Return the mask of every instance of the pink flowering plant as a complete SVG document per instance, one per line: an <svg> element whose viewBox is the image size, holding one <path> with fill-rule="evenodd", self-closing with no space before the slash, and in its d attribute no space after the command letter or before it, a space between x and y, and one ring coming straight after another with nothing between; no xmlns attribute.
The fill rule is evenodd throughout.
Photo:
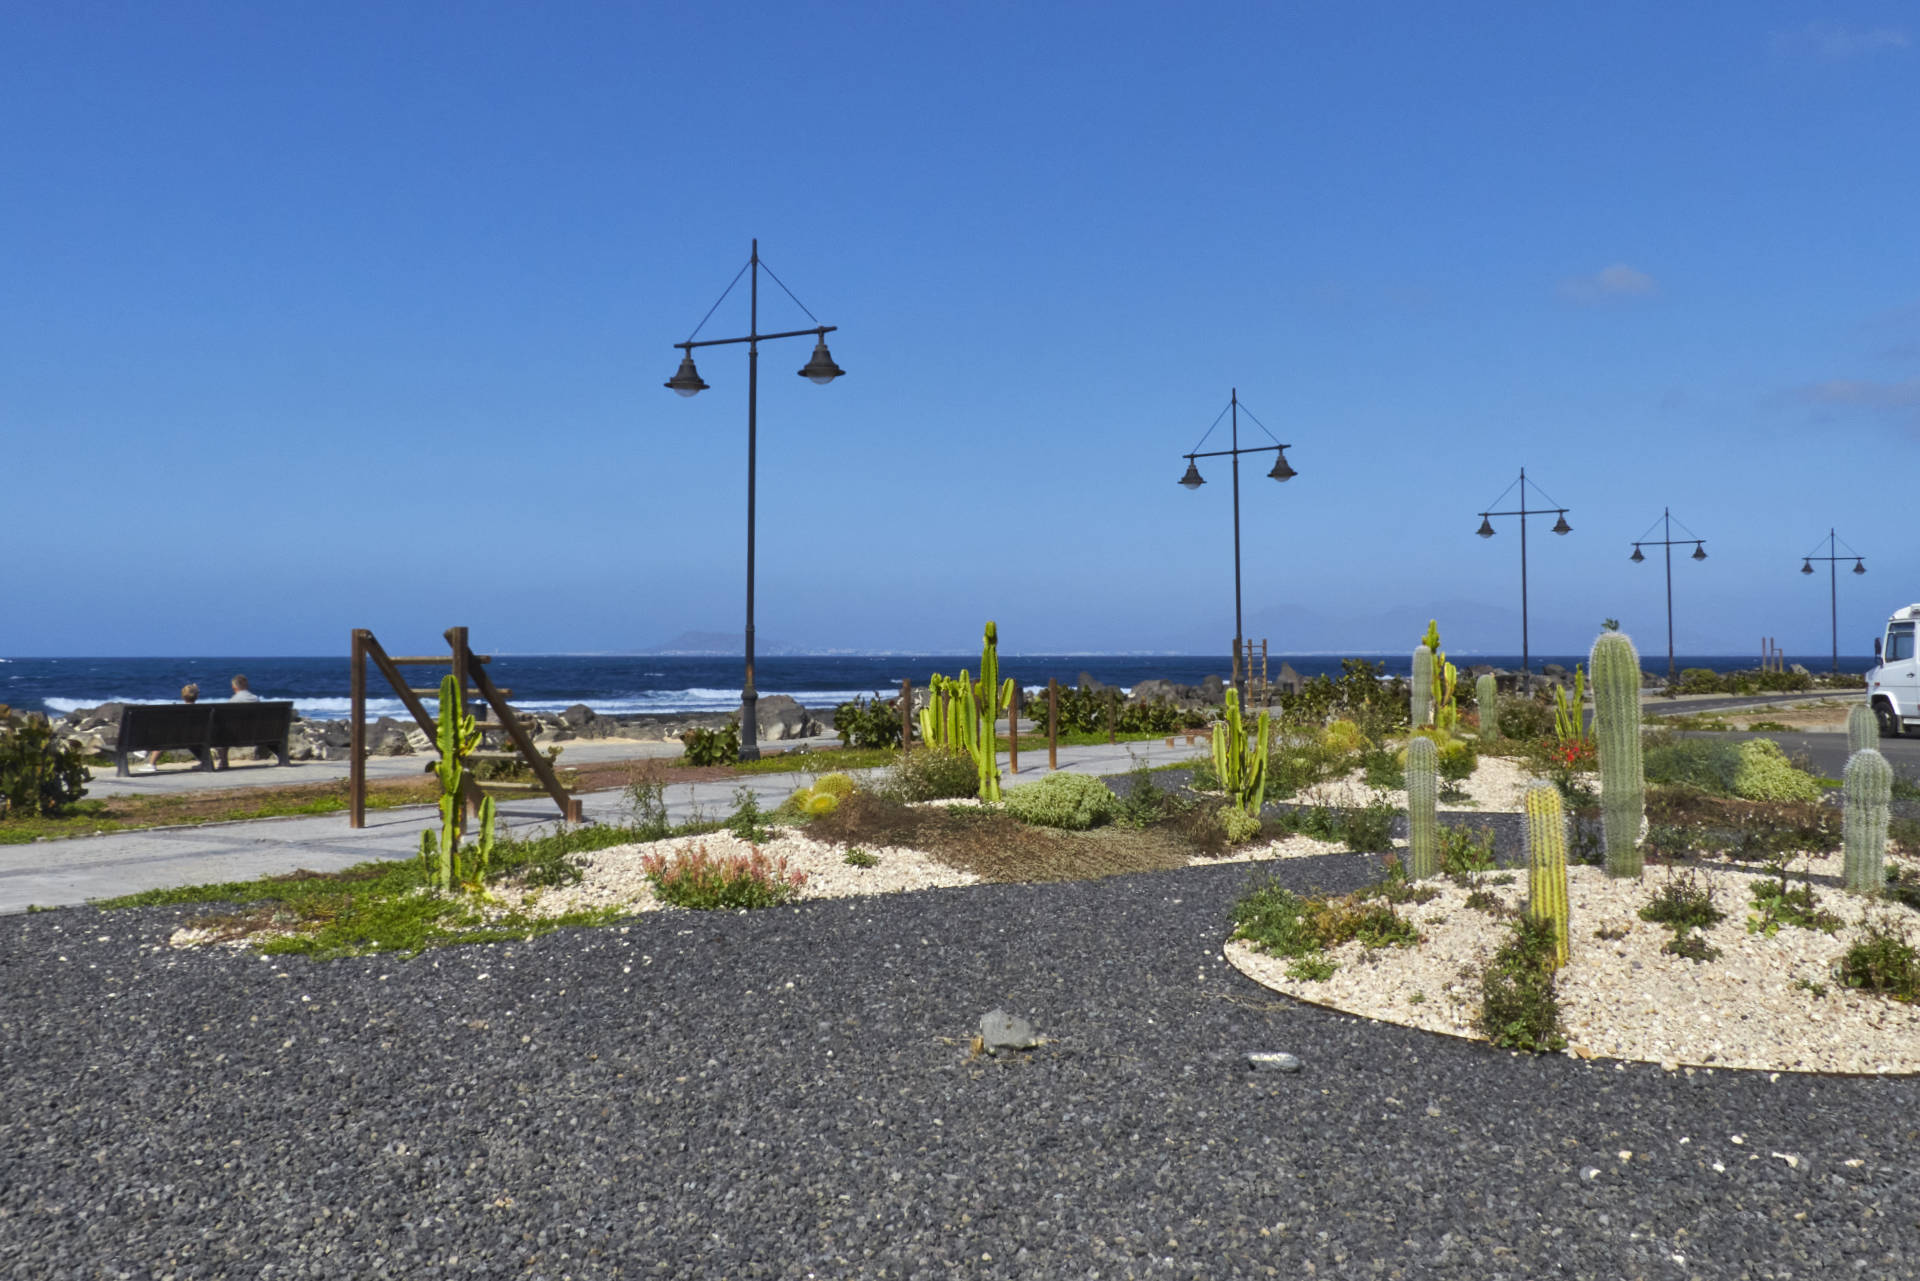
<svg viewBox="0 0 1920 1281"><path fill-rule="evenodd" d="M642 871L663 902L692 909L735 909L777 906L793 900L808 880L804 873L790 869L784 857L769 857L753 846L747 855L718 856L709 854L703 843L680 847L671 857L653 853L642 857Z"/></svg>

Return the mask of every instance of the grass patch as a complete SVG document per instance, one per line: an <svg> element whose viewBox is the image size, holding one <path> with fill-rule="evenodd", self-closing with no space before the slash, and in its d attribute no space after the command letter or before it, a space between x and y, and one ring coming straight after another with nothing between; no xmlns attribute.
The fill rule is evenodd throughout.
<svg viewBox="0 0 1920 1281"><path fill-rule="evenodd" d="M345 812L349 803L347 782L336 782L161 795L119 796L82 800L55 817L23 816L0 819L0 845L166 826L184 826L265 818ZM369 783L367 805L371 810L434 803L438 796L437 784L425 779Z"/></svg>

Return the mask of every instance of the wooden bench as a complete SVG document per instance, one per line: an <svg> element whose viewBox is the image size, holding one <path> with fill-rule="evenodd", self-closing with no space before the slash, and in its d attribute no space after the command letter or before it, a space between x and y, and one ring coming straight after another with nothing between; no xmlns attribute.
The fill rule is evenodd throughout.
<svg viewBox="0 0 1920 1281"><path fill-rule="evenodd" d="M133 752L179 750L190 751L205 769L214 769L212 750L265 746L274 748L280 765L289 765L288 743L294 705L291 701L255 702L195 704L131 704L124 706L114 751L117 776L129 776L128 757Z"/></svg>

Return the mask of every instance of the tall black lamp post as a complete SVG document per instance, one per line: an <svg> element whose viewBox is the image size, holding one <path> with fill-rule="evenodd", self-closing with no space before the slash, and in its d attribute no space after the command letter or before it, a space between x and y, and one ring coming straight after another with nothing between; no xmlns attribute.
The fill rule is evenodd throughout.
<svg viewBox="0 0 1920 1281"><path fill-rule="evenodd" d="M1668 678L1670 687L1676 680L1672 599L1672 546L1693 543L1694 549L1691 558L1697 562L1707 559L1702 540L1691 536L1678 540L1671 539L1671 524L1670 509L1663 509L1663 516L1653 524L1662 528L1664 536L1662 540L1652 540L1649 536L1653 529L1651 525L1643 539L1634 541L1631 561L1642 564L1646 560L1641 547L1649 545L1663 547L1665 554L1667 610L1667 626L1669 661ZM1690 533L1683 524L1683 532Z"/></svg>
<svg viewBox="0 0 1920 1281"><path fill-rule="evenodd" d="M755 238L749 260L686 341L674 344L685 353L676 374L663 385L686 398L708 388L696 368L691 352L697 347L747 343L749 351L748 411L745 665L738 758L743 761L759 760L757 737L757 692L755 684L755 494L757 435L757 369L758 345L761 341L811 335L817 338L812 358L798 373L816 384L825 385L846 372L833 361L824 337L838 327L819 325L816 318L760 259ZM816 324L813 328L767 333L757 331L758 276L763 269ZM697 340L697 334L742 276L751 273L749 333L739 337Z"/></svg>
<svg viewBox="0 0 1920 1281"><path fill-rule="evenodd" d="M1802 573L1808 575L1814 574L1813 561L1824 561L1830 565L1830 595L1832 626L1832 672L1838 675L1837 604L1837 563L1847 558L1856 561L1851 572L1855 574L1866 574L1862 557L1850 548L1846 556L1837 553L1838 546L1845 545L1843 540L1838 540L1835 532L1831 527L1827 541L1829 551L1827 555L1810 554L1803 558Z"/></svg>
<svg viewBox="0 0 1920 1281"><path fill-rule="evenodd" d="M1232 460L1234 541L1235 623L1233 671L1235 688L1243 705L1246 698L1243 656L1244 644L1241 584L1241 551L1239 485L1239 459L1242 454L1277 453L1274 465L1267 476L1283 483L1297 474L1287 461L1284 451L1292 446L1283 444L1249 411L1248 415L1274 443L1268 446L1242 448L1238 445L1237 426L1241 411L1236 388L1231 391L1229 406L1220 413L1196 446L1196 451L1185 454L1189 464L1179 483L1190 490L1196 490L1205 483L1197 468L1197 457L1229 456ZM1218 451L1198 452L1223 417L1231 417L1231 448Z"/></svg>
<svg viewBox="0 0 1920 1281"><path fill-rule="evenodd" d="M1523 638L1523 675L1530 678L1530 659L1528 625L1527 537L1526 516L1556 513L1557 520L1551 532L1561 536L1572 531L1565 518L1568 508L1557 506L1527 508L1527 490L1530 483L1523 467L1517 480L1495 500L1495 506L1517 487L1520 491L1518 509L1505 511L1482 511L1482 524L1476 532L1480 537L1490 538L1496 533L1490 522L1490 516L1518 516L1520 521L1521 579ZM1551 504L1552 499L1536 484L1532 484L1534 491Z"/></svg>

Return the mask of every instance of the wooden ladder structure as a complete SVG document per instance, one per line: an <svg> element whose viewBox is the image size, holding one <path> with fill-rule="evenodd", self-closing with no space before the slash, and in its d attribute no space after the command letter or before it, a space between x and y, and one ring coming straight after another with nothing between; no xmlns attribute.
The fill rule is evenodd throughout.
<svg viewBox="0 0 1920 1281"><path fill-rule="evenodd" d="M480 751L469 754L462 763L483 760L519 760L529 766L538 782L522 783L477 780L469 771L464 780L465 816L476 814L486 789L548 793L566 822L582 822L582 804L561 785L548 759L538 750L516 712L505 701L513 691L496 687L485 671L492 655L475 655L469 646L467 627L453 627L445 633L451 652L444 656L390 656L368 629L354 629L351 634L350 710L350 826L365 827L366 789L366 668L369 661L381 672L419 727L432 741L438 738L437 718L427 712L424 700L438 701L441 690L410 687L402 667L433 666L450 668L460 690L463 709L469 705L467 691L470 683L499 722L481 724L483 732L505 732L512 746L512 751Z"/></svg>

